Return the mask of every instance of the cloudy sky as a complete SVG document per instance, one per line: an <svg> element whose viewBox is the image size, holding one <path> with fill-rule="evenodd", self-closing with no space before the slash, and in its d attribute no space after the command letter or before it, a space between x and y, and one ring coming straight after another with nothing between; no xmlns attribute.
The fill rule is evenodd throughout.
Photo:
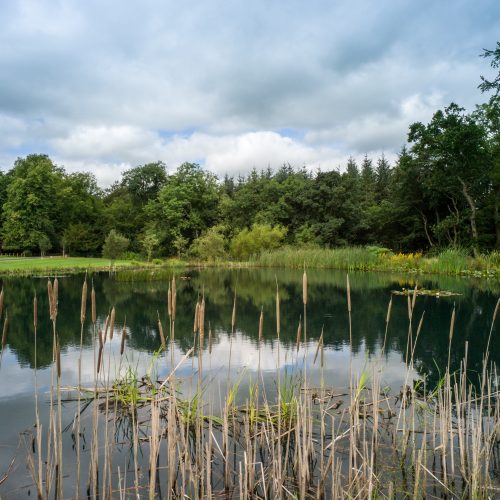
<svg viewBox="0 0 500 500"><path fill-rule="evenodd" d="M366 153L374 157L383 152L392 159L404 143L409 123L429 120L435 110L454 101L469 109L486 98L478 92L479 75L492 75L488 62L478 56L484 48L494 48L500 32L500 3L496 0L350 0L184 1L156 0L4 0L0 13L0 168L9 169L16 157L45 152L69 171L93 171L103 187L118 178L123 169L161 159L172 170L184 161L195 161L219 175L246 173L252 168L278 167L285 162L314 169L342 168L349 154L359 159Z"/></svg>

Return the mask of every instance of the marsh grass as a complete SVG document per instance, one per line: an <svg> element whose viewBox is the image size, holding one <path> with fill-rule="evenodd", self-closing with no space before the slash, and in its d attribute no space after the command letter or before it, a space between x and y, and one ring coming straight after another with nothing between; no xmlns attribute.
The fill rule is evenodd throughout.
<svg viewBox="0 0 500 500"><path fill-rule="evenodd" d="M408 347L406 381L397 395L382 387L382 351L379 365L355 374L350 363L349 387L340 392L329 386L323 375L323 333L317 344L313 364L320 358L322 387L316 388L307 385L307 365L297 357L292 372L282 373L279 362L275 372L277 395L267 395L259 362L256 381L251 381L245 403L239 404L243 371L233 383L228 374L228 388L220 405L208 395L202 360L204 325L204 294L196 307L195 340L199 361L194 375L194 393L186 397L175 371L196 352L194 346L179 360L174 362L173 350L176 310L176 284L171 280L168 294L169 342L164 338L148 374L141 376L120 356L120 372L110 378L111 341L104 345L97 333L96 298L93 286L91 292L94 375L94 386L63 388L61 382L65 375L56 369L59 353L56 329L58 281L49 282L48 289L54 348L53 381L50 396L48 429L41 430L36 399L36 448L26 441L27 462L39 499L86 498L263 498L383 498L406 497L493 498L500 490L492 472L499 467L500 406L498 375L486 352L482 373L472 375L467 369L467 353L458 371L450 374L450 365L443 368L439 385L429 388L425 380L410 382L415 348L419 341L422 317L414 330L414 311L417 294L408 297ZM66 436L61 425L61 391L70 391L78 409L72 426L81 432L81 400L90 411L91 448L79 449L74 463L62 463L62 443ZM281 334L279 288L276 284L276 337ZM303 306L305 342L306 331L307 280L304 276ZM98 362L107 366L97 350L108 349L107 371L98 372ZM157 376L157 367L165 362L171 369L162 381ZM81 327L85 324L86 284L82 290ZM454 314L450 319L449 352L453 349ZM256 320L260 339L265 326L262 313ZM233 335L236 321L236 295L230 322ZM348 286L347 305L349 314L353 307ZM37 334L36 299L34 303L35 343ZM492 316L491 338L500 300ZM305 353L307 346L297 341L297 351ZM391 301L387 311L386 330L391 316ZM68 478L74 478L74 486L70 488ZM119 321L119 309L112 320ZM167 348L171 350L169 366Z"/></svg>

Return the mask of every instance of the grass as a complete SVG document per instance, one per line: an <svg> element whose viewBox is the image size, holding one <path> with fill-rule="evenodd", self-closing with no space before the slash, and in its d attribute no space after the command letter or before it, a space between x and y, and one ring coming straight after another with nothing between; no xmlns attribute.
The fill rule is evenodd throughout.
<svg viewBox="0 0 500 500"><path fill-rule="evenodd" d="M395 254L389 251L375 247L352 247L327 249L319 248L301 248L285 247L277 250L265 252L252 260L253 264L266 267L281 267L302 268L305 264L308 268L335 269L350 271L387 271L421 273L471 276L484 277L500 277L500 252L494 251L488 254L482 254L475 258L471 256L463 249L445 249L433 257L424 256L420 253L403 253Z"/></svg>
<svg viewBox="0 0 500 500"><path fill-rule="evenodd" d="M26 275L56 273L60 272L67 273L76 273L84 271L107 271L111 269L114 271L128 270L131 272L138 269L144 271L146 277L158 272L159 276L166 266L170 267L178 267L184 265L184 263L175 259L170 259L156 263L142 262L127 260L116 260L112 262L108 259L103 258L85 257L64 257L60 256L50 257L12 257L4 256L0 258L0 274L17 274Z"/></svg>
<svg viewBox="0 0 500 500"><path fill-rule="evenodd" d="M90 448L78 448L75 463L62 462L62 444L65 439L61 423L61 398L63 373L57 370L58 342L56 334L58 280L48 286L48 291L54 339L53 383L50 391L49 424L43 431L37 424L33 440L25 438L27 461L38 498L98 497L99 491L106 498L346 498L492 498L500 492L499 485L492 472L500 466L500 403L497 372L485 352L482 372L471 374L467 368L467 356L457 372L451 373L449 365L443 369L438 387L427 387L424 380L414 385L409 381L421 325L414 331L412 321L417 295L408 301L408 344L413 347L407 352L405 382L398 395L383 388L383 352L372 372L352 373L345 394L337 394L328 384L336 381L322 379L320 389L307 386L307 344L299 344L293 374L283 374L279 362L273 374L278 386L277 395L266 394L259 363L256 382L251 384L246 404L239 406L236 400L243 373L228 389L217 410L217 398L207 396L203 380L202 352L204 329L204 311L197 316L193 345L181 360L173 360L176 310L175 277L169 285L169 330L167 351L158 351L153 363L167 363L171 370L164 380L157 380L155 365L141 378L126 362L126 356L120 355L121 372L114 381L110 377L111 349L108 343L98 346L95 311L95 292L91 292L94 350L107 349L102 371L98 374L95 360L93 388L72 388L78 408L73 426L73 435L91 433ZM182 397L180 381L174 374L178 367L191 362L197 388L190 397ZM92 400L92 420L82 425L80 420L81 395ZM304 275L303 305L304 335L306 331L307 279ZM500 308L499 299L492 316L489 340ZM454 312L450 323L449 354L453 347ZM85 316L75 310L75 323L84 326ZM234 335L237 310L233 305L231 330ZM82 304L88 300L85 284L82 290ZM198 365L195 370L193 354L198 347ZM79 457L84 457L91 467L82 467ZM281 300L276 286L276 304ZM471 383L472 376L479 380L478 384ZM276 326L278 346L280 326ZM317 350L324 350L320 339Z"/></svg>

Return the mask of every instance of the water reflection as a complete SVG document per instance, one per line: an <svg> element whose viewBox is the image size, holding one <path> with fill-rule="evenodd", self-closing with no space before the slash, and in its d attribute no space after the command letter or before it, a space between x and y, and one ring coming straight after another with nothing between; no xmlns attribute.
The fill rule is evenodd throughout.
<svg viewBox="0 0 500 500"><path fill-rule="evenodd" d="M280 286L281 308L281 345L284 355L292 356L295 349L297 325L303 309L301 271L257 269L226 270L208 269L192 271L178 278L177 318L175 330L178 359L193 346L193 317L196 300L204 291L206 299L206 322L212 330L214 350L212 360L217 360L217 366L227 366L229 357L228 344L234 291L237 296L237 334L232 343L232 364L235 369L242 366L254 367L258 351L256 346L260 309L264 310L264 331L260 362L269 362L272 369L277 365L273 355L276 349L275 286L276 278ZM441 278L419 278L419 286L450 290L463 294L452 298L418 297L413 322L414 333L421 315L425 313L423 325L415 350L415 368L421 376L426 375L431 384L440 378L439 369L447 365L449 328L452 311L456 307L456 321L451 354L451 370L458 369L468 341L468 366L472 373L480 370L499 287L498 282L475 282L445 277ZM52 338L45 279L9 278L3 280L6 307L10 324L7 347L0 371L4 382L0 395L5 396L29 390L31 376L25 371L35 366L32 302L35 292L38 298L38 315L37 366L48 373L52 358ZM119 342L120 333L125 316L128 330L126 355L144 360L144 368L150 363L150 354L160 347L157 325L158 313L167 331L167 282L121 282L110 275L92 275L97 297L98 329L102 327L111 307L116 307L115 342ZM312 352L323 328L327 368L334 366L345 374L349 343L347 304L345 282L346 276L344 272L310 270L309 275L309 292L307 334ZM350 274L352 309L352 352L356 358L364 361L378 359L384 339L386 312L392 289L414 286L414 278L380 273ZM63 371L68 379L73 381L80 338L80 305L83 276L60 277L59 308L57 326L63 357ZM406 356L409 323L406 297L394 296L387 341L386 367L400 367ZM88 356L89 380L93 374L92 330L89 303L84 331L84 356ZM490 360L498 364L500 360L500 343L495 341L499 327L495 325L490 349ZM205 335L205 349L209 335Z"/></svg>

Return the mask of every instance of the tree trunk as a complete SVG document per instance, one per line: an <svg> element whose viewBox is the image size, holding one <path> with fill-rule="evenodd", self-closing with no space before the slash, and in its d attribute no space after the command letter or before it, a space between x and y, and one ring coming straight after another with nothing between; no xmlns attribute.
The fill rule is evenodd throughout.
<svg viewBox="0 0 500 500"><path fill-rule="evenodd" d="M471 228L473 239L473 251L476 258L478 254L477 242L478 244L478 233L476 223L476 213L477 209L475 203L473 199L468 192L467 187L464 181L458 176L458 179L462 186L464 196L466 199L471 211L470 216L470 220Z"/></svg>
<svg viewBox="0 0 500 500"><path fill-rule="evenodd" d="M421 216L422 216L424 227L424 231L430 246L431 248L434 245L432 240L428 231L428 228L427 219L422 211L420 211Z"/></svg>

